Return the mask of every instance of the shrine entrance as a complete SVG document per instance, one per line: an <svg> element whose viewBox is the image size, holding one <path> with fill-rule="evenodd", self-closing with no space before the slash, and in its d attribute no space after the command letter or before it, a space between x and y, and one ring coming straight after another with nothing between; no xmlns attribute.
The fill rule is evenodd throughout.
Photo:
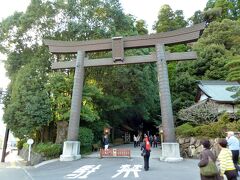
<svg viewBox="0 0 240 180"><path fill-rule="evenodd" d="M74 82L73 89L71 107L67 141L64 142L63 154L60 156L60 160L65 161L70 161L81 158L80 153L80 142L77 141L79 128L82 97L84 74L84 67L97 66L104 66L119 65L143 63L156 62L157 64L158 79L160 99L161 112L164 140L162 147L162 152L161 159L167 161L177 161L181 160L180 154L179 145L176 141L171 100L168 75L167 62L173 61L190 60L198 58L195 52L191 52L171 53L165 52L165 45L170 45L194 42L200 37L202 31L204 30L205 24L201 23L188 28L184 28L169 32L147 35L124 37L114 37L110 39L83 41L76 41L72 42L66 41L44 40L44 43L49 46L50 52L54 54L77 54L77 59L75 60L63 62L56 62L52 63L52 69L64 69L75 68ZM156 47L156 52L149 55L124 57L124 50L134 48L145 48L148 47ZM112 51L112 58L94 59L88 59L85 55L86 52L97 52L99 51Z"/></svg>

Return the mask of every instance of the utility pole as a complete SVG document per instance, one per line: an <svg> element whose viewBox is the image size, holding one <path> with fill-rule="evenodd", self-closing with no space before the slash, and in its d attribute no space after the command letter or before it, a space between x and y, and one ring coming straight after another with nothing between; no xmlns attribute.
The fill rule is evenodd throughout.
<svg viewBox="0 0 240 180"><path fill-rule="evenodd" d="M5 162L6 153L7 145L9 134L9 130L6 126L4 141L2 153L1 162ZM0 88L0 104L1 104L4 102L2 101L5 94L5 90L4 92L3 88ZM0 62L4 62L5 61L0 59Z"/></svg>
<svg viewBox="0 0 240 180"><path fill-rule="evenodd" d="M9 130L6 126L4 141L3 147L2 154L1 162L5 162L6 153L7 145L9 134Z"/></svg>

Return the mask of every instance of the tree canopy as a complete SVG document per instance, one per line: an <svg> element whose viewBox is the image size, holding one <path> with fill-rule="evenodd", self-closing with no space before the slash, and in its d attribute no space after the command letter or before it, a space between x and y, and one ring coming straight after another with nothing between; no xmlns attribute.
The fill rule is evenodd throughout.
<svg viewBox="0 0 240 180"><path fill-rule="evenodd" d="M34 137L40 141L44 135L44 129L51 126L57 133L57 139L65 140L58 137L61 133L57 130L61 130L60 122L68 123L72 91L74 70L70 69L51 71L50 64L54 61L69 61L77 56L73 54L51 55L42 41L44 38L71 41L110 38L116 36L127 36L148 34L145 20L135 20L134 16L125 14L118 0L78 0L60 1L32 0L25 13L17 12L0 22L0 52L5 53L8 57L5 65L11 82L4 102L5 106L4 121L18 138ZM197 43L168 46L166 50L172 52L180 52L194 50L198 52L198 59L194 61L174 62L168 64L169 75L174 114L178 122L182 120L177 118L178 111L194 104L196 89L196 80L207 79L240 81L239 72L240 38L239 2L234 0L209 0L204 12L196 11L188 22L185 18L182 10L173 11L169 5L165 5L160 8L158 16L153 28L157 33L175 30L184 27L201 22L207 21L208 25ZM121 124L128 124L137 130L143 122L150 122L154 125L159 125L161 121L160 114L160 103L156 67L154 63L149 64L116 66L110 67L93 67L85 68L85 72L82 108L81 115L81 127L87 128L94 133L94 141L100 139L105 124L118 128ZM147 55L154 51L151 47L150 48L134 49L124 51L126 56L137 55ZM111 57L111 52L95 52L86 54L92 58ZM236 90L236 95L239 96L239 90Z"/></svg>

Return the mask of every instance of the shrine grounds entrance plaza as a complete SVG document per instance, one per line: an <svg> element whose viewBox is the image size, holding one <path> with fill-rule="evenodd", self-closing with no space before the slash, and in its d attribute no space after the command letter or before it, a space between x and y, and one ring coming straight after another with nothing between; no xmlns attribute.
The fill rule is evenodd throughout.
<svg viewBox="0 0 240 180"><path fill-rule="evenodd" d="M6 163L0 163L0 180L50 180L73 179L107 180L116 179L145 180L149 179L154 180L200 180L198 164L199 160L197 159L185 159L182 161L173 163L160 161L159 158L160 148L152 148L149 171L144 171L143 166L143 159L140 155L140 148L134 148L132 143L127 145L118 146L115 148L131 148L132 158L98 158L98 153L95 152L86 156L82 156L82 160L70 161L60 161L57 159L52 162L47 160L43 165L31 166L25 166L24 162L16 159L17 155L13 153L7 156Z"/></svg>

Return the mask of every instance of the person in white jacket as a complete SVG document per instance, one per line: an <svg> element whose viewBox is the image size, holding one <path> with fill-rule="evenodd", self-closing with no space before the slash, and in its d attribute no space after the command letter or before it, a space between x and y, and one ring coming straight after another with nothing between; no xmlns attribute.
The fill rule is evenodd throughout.
<svg viewBox="0 0 240 180"><path fill-rule="evenodd" d="M240 146L238 138L234 136L234 132L233 131L229 131L228 133L227 131L227 135L226 139L228 144L228 149L231 150L232 154L232 156L233 162L237 172L238 172L239 168L238 166L239 154L239 146Z"/></svg>

